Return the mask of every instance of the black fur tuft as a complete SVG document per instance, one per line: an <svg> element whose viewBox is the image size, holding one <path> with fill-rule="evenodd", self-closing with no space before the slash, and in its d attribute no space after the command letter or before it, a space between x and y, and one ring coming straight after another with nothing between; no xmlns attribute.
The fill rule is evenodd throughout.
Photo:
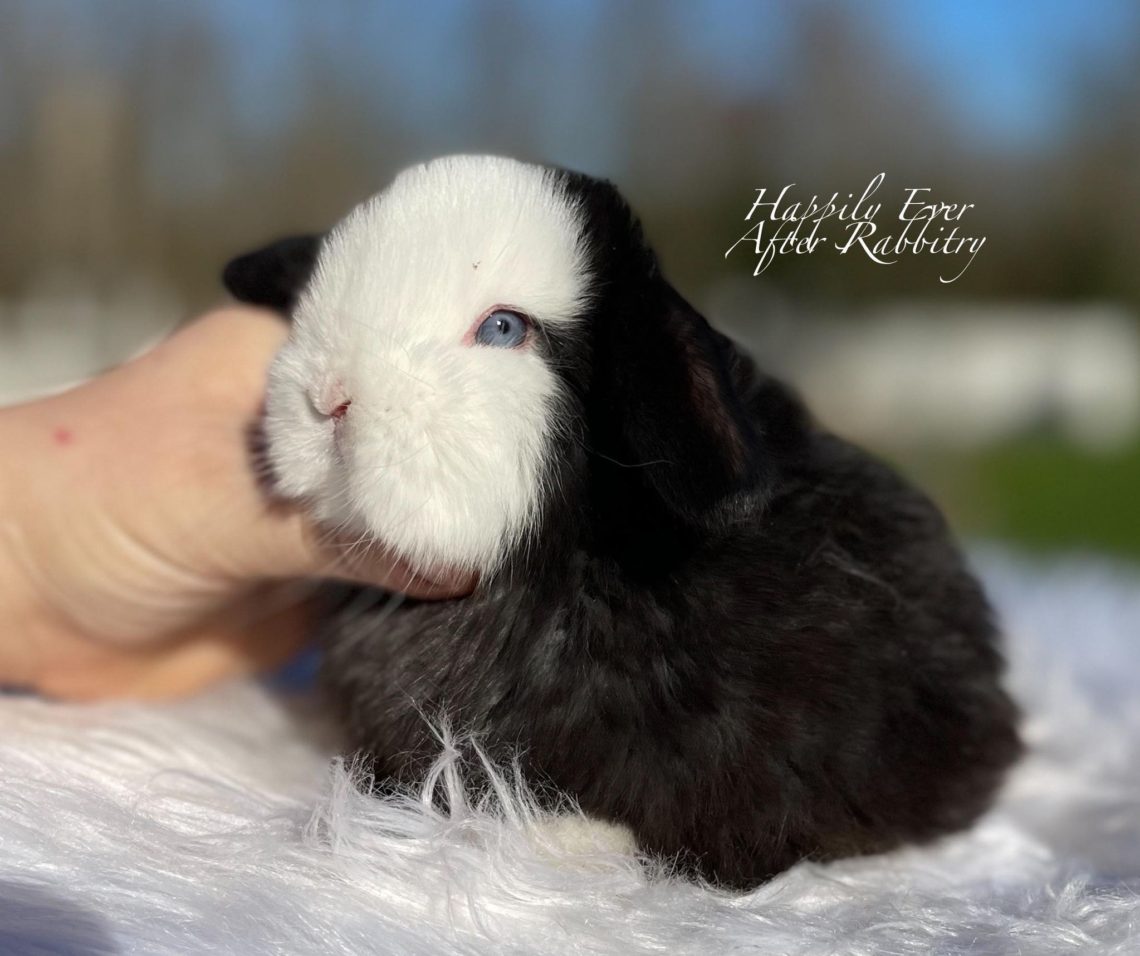
<svg viewBox="0 0 1140 956"><path fill-rule="evenodd" d="M322 235L304 235L283 239L231 260L223 270L223 282L228 291L240 301L269 308L285 314L289 313L296 303L296 298L309 280L323 239Z"/></svg>

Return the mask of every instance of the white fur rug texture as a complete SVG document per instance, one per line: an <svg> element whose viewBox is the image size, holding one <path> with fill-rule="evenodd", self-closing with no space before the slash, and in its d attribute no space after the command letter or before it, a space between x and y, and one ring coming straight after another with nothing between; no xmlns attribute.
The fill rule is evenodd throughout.
<svg viewBox="0 0 1140 956"><path fill-rule="evenodd" d="M419 799L380 801L360 794L326 742L312 709L283 699L254 683L235 685L175 706L61 706L18 696L0 700L0 954L712 953L831 954L1138 954L1140 946L1140 572L1090 560L1069 559L1040 564L984 552L977 559L1007 624L1012 687L1028 713L1025 730L1032 753L1013 775L999 804L972 831L931 846L826 865L802 864L748 895L729 895L668 877L662 869L600 840L593 852L540 818L509 782L477 806L458 800L457 769L444 749L435 784L454 789L448 816Z"/></svg>

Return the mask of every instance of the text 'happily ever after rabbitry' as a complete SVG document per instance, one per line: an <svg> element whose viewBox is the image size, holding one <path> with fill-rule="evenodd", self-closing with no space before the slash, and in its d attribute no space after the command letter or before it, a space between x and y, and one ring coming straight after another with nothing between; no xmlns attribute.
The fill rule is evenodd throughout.
<svg viewBox="0 0 1140 956"><path fill-rule="evenodd" d="M745 218L750 228L725 252L726 257L742 245L753 248L758 258L753 274L760 275L780 255L812 255L821 245L830 245L842 254L858 250L878 265L893 265L905 254L927 254L966 257L963 265L950 275L940 275L939 282L953 283L967 270L986 241L986 237L962 234L962 220L975 204L932 201L930 187L905 187L893 221L895 228L881 228L877 220L885 204L872 201L887 176L882 171L873 178L857 199L849 192L844 201L837 192L822 201L817 193L806 201L797 201L789 194L796 184L786 184L774 198L766 187L759 188ZM825 234L826 226L838 226L838 238L833 227Z"/></svg>

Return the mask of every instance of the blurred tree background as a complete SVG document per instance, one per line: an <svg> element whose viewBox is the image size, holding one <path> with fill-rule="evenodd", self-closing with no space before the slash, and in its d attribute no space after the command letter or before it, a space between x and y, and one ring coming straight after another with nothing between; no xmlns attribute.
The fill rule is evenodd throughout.
<svg viewBox="0 0 1140 956"><path fill-rule="evenodd" d="M451 151L485 151L562 164L614 179L640 211L668 271L688 296L795 381L821 409L822 418L874 447L928 483L966 531L1044 547L1097 547L1140 556L1140 5L1131 2L421 2L416 5L345 0L0 0L0 401L122 358L157 331L220 298L217 274L226 257L273 236L327 226L408 163ZM788 182L803 194L856 191L885 171L883 226L909 186L931 187L930 197L974 204L961 231L988 239L957 283L938 283L946 264L928 254L879 267L860 255L782 256L759 278L753 256L726 256L759 187L777 193ZM890 334L903 315L911 352ZM908 382L871 408L884 382ZM951 416L915 410L949 405Z"/></svg>

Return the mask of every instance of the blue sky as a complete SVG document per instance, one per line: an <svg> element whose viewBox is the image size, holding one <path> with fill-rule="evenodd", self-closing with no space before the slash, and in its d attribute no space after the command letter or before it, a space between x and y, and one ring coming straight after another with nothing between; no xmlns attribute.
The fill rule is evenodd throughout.
<svg viewBox="0 0 1140 956"><path fill-rule="evenodd" d="M958 0L933 2L881 3L874 18L895 51L928 74L962 116L973 119L994 138L1030 145L1048 138L1073 104L1074 83L1106 69L1140 69L1140 4L1132 0Z"/></svg>
<svg viewBox="0 0 1140 956"><path fill-rule="evenodd" d="M1140 70L1140 2L1132 0L858 0L831 4L847 12L854 22L929 81L940 97L958 116L1001 145L1032 147L1049 138L1072 107L1073 82L1109 70ZM732 86L775 85L782 80L789 65L781 44L788 40L787 11L798 8L796 0L713 0L689 6L684 18L687 37L706 65ZM798 3L801 11L811 1Z"/></svg>
<svg viewBox="0 0 1140 956"><path fill-rule="evenodd" d="M472 23L481 5L460 0L421 0L405 3L286 0L199 0L191 6L163 0L90 0L86 5L64 0L24 0L42 42L90 42L113 58L141 10L149 21L169 26L206 10L228 44L227 66L238 105L249 124L272 124L288 117L314 9L322 11L316 26L339 38L336 72L362 85L369 108L392 109L385 99L413 108L407 114L428 125L460 122L474 107L465 98ZM1126 0L836 0L853 25L907 63L955 116L998 147L1031 148L1046 142L1073 108L1074 84L1107 71L1140 70L1140 1ZM741 91L778 89L795 71L789 57L790 16L828 5L825 0L707 0L701 3L649 3L644 10L668 9L674 32L682 38L690 65L726 87ZM543 52L543 70L533 81L550 102L553 122L561 110L587 110L594 96L583 60L618 0L545 0L498 4L519 27L514 39ZM506 59L518 55L515 49L503 48Z"/></svg>

